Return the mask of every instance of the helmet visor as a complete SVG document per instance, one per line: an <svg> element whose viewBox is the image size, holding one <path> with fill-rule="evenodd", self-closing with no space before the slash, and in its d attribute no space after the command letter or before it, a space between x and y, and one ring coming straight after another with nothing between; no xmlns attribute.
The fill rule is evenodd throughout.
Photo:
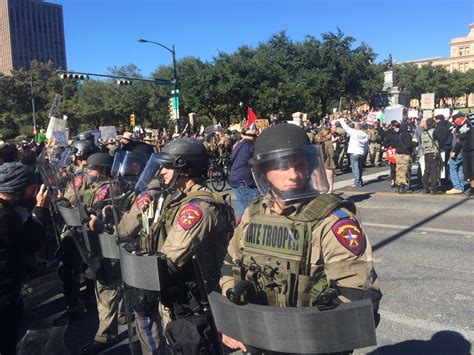
<svg viewBox="0 0 474 355"><path fill-rule="evenodd" d="M289 201L310 198L326 193L330 189L327 180L320 146L310 145L297 148L291 149L278 150L262 155L255 156L252 160L252 173L257 186L262 195L271 200Z"/></svg>
<svg viewBox="0 0 474 355"><path fill-rule="evenodd" d="M156 182L156 187L160 186L161 174L161 170L163 166L163 162L158 153L153 153L150 157L143 170L135 186L135 192L140 193L149 189L149 185L155 185Z"/></svg>
<svg viewBox="0 0 474 355"><path fill-rule="evenodd" d="M146 165L148 158L147 154L136 153L128 151L120 151L115 154L114 160L112 165L111 174L112 178L125 177L138 177L141 173Z"/></svg>

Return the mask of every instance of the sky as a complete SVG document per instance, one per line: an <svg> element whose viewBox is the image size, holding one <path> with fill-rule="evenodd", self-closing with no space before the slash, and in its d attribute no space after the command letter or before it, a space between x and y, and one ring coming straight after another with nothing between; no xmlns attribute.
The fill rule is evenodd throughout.
<svg viewBox="0 0 474 355"><path fill-rule="evenodd" d="M68 69L82 72L107 73L107 68L133 63L140 68L144 76L148 76L161 65L172 65L171 53L156 45L136 42L141 38L161 43L167 47L176 46L176 56L178 60L188 56L198 57L203 60L212 62L219 52L232 53L242 45L248 45L255 48L260 42L265 42L274 34L284 31L294 41L303 41L308 34L321 40L321 33L340 31L356 39L355 46L365 41L378 54L377 62L386 60L391 52L394 62L433 57L449 57L449 42L451 38L466 36L469 32L469 24L474 23L474 0L257 0L48 0L63 6Z"/></svg>

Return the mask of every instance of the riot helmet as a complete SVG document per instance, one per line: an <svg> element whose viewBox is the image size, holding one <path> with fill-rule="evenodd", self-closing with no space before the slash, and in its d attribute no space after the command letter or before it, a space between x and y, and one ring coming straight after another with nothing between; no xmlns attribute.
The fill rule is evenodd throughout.
<svg viewBox="0 0 474 355"><path fill-rule="evenodd" d="M298 126L290 124L280 124L269 128L263 131L256 141L254 155L251 161L253 177L261 194L271 200L289 201L314 197L327 192L329 188L325 172L322 154L319 146L311 144L306 132Z"/></svg>
<svg viewBox="0 0 474 355"><path fill-rule="evenodd" d="M160 179L164 171L163 169L173 170L173 177L169 181L165 181L167 190L173 189L177 179L181 176L185 176L191 178L201 178L206 175L209 164L209 156L202 142L198 140L190 138L179 138L166 144L160 152L156 154L152 154L144 170L137 183L136 188L137 191L143 191L153 179Z"/></svg>
<svg viewBox="0 0 474 355"><path fill-rule="evenodd" d="M93 140L85 139L81 140L80 138L79 140L75 140L70 146L74 149L74 153L77 158L81 160L85 160L91 155L100 151L100 147L96 146Z"/></svg>
<svg viewBox="0 0 474 355"><path fill-rule="evenodd" d="M115 155L112 166L111 171L111 176L114 178L126 178L131 179L139 177L145 166L149 157L149 154L137 153L129 151L118 151Z"/></svg>
<svg viewBox="0 0 474 355"><path fill-rule="evenodd" d="M86 183L91 184L97 182L104 181L108 180L110 173L112 165L113 159L109 154L100 152L99 153L95 153L89 156L84 167L84 174L86 181Z"/></svg>

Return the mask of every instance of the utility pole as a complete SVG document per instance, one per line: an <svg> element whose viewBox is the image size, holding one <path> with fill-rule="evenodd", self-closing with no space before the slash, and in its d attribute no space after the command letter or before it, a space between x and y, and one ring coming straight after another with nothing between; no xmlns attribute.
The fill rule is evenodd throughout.
<svg viewBox="0 0 474 355"><path fill-rule="evenodd" d="M34 88L32 75L30 72L30 83L31 95L32 103L33 121L33 131L35 143L36 143L36 137L37 133L36 120L35 101Z"/></svg>

